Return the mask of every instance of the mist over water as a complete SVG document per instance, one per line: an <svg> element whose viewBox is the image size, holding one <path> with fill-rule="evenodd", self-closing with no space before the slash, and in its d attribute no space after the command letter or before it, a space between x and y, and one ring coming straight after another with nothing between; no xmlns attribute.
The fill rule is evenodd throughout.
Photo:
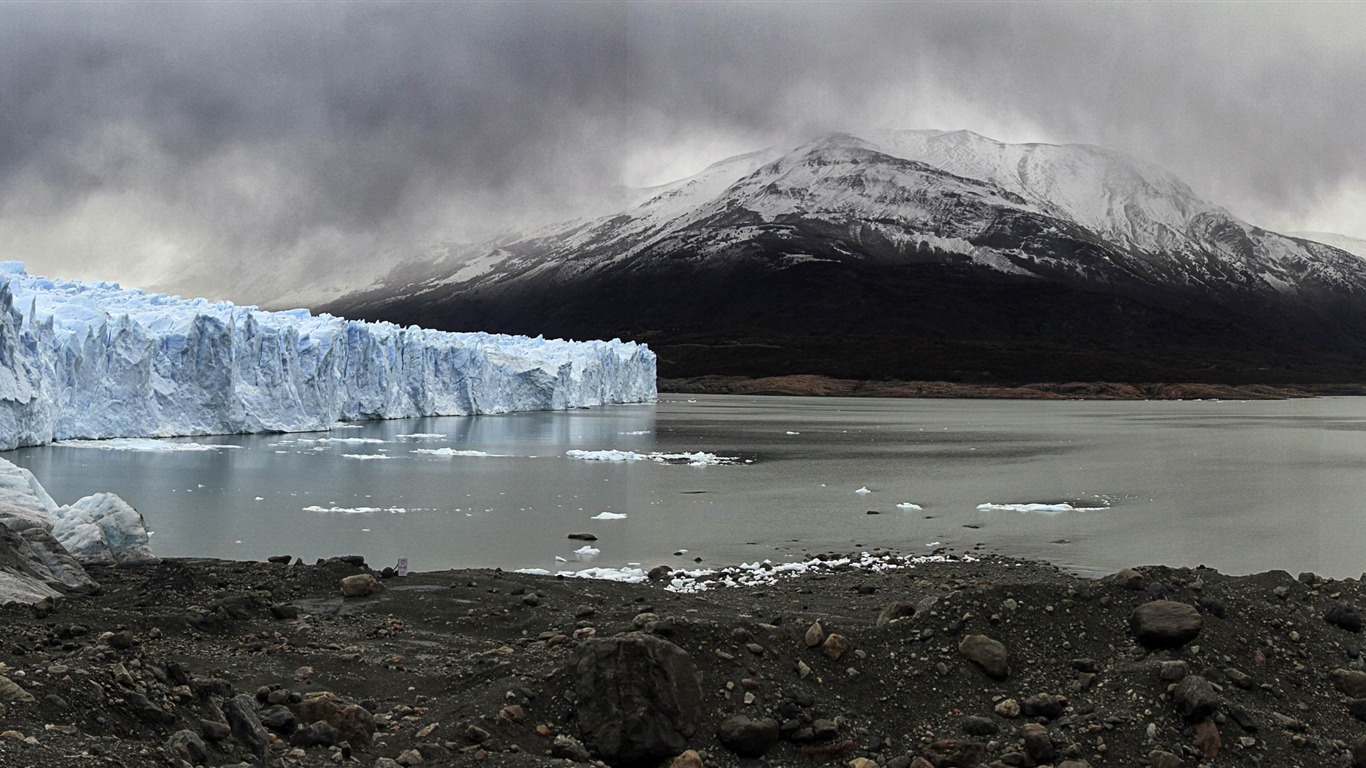
<svg viewBox="0 0 1366 768"><path fill-rule="evenodd" d="M969 549L1045 559L1093 576L1138 564L1207 565L1235 574L1279 568L1346 578L1366 570L1360 544L1362 503L1366 496L1366 400L1348 398L1266 402L1136 402L904 400L665 396L659 404L573 411L371 422L322 433L184 438L164 444L221 446L201 451L105 450L59 444L8 452L5 457L32 470L61 504L101 490L118 493L145 514L158 555L257 559L285 553L308 558L359 552L378 568L406 556L414 569L685 565L797 559L810 552L889 546L915 552ZM732 465L698 466L650 461L606 462L569 458L567 450L651 453L708 452L738 460ZM565 538L571 532L594 532L596 557L574 555L583 543Z"/></svg>

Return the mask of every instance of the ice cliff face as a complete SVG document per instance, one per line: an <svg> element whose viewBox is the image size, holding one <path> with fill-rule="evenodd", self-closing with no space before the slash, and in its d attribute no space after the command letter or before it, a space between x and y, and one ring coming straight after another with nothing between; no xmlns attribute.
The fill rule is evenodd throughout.
<svg viewBox="0 0 1366 768"><path fill-rule="evenodd" d="M325 428L338 421L573 408L613 403L649 402L655 398L655 356L647 347L630 342L578 342L474 333L448 333L382 323L366 323L299 310L276 312L129 290L110 283L57 280L27 275L19 262L0 263L0 450L64 439L313 430Z"/></svg>

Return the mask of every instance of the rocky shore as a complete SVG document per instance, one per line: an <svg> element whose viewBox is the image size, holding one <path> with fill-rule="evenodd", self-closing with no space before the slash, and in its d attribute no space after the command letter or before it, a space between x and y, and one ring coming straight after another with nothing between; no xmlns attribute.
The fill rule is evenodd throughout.
<svg viewBox="0 0 1366 768"><path fill-rule="evenodd" d="M95 592L0 609L0 766L573 766L838 766L891 768L961 766L1268 766L1366 766L1366 665L1362 656L1362 582L1276 572L1234 578L1206 569L1140 568L1097 581L1077 578L1045 564L997 559L912 564L894 553L878 551L860 567L842 564L756 586L677 593L662 568L640 585L491 571L448 571L397 576L350 557L305 564L284 556L269 562L177 560L89 569L100 586Z"/></svg>
<svg viewBox="0 0 1366 768"><path fill-rule="evenodd" d="M1283 385L1241 385L1206 383L1134 383L1101 381L1089 382L1043 382L1012 385L930 381L868 380L842 379L811 375L790 375L769 377L709 376L658 379L657 386L659 393L921 398L1001 399L1174 400L1214 399L1237 400L1279 400L1332 395L1366 395L1366 388L1356 384L1287 386Z"/></svg>

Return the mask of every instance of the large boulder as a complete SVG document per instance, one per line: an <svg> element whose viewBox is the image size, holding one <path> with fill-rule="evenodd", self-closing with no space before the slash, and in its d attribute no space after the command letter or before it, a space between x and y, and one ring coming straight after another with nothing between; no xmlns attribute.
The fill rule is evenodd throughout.
<svg viewBox="0 0 1366 768"><path fill-rule="evenodd" d="M364 746L370 744L375 725L373 716L369 711L357 704L350 702L331 692L320 691L305 694L302 700L289 706L297 717L299 725L307 725L318 722L326 722L336 729L338 737L354 746Z"/></svg>
<svg viewBox="0 0 1366 768"><path fill-rule="evenodd" d="M701 690L694 665L686 651L661 638L637 632L617 637L589 639L576 650L575 667L578 719L583 741L602 759L614 765L634 765L648 763L681 753L696 729L701 707Z"/></svg>
<svg viewBox="0 0 1366 768"><path fill-rule="evenodd" d="M1134 610L1130 617L1130 628L1139 643L1148 649L1177 648L1196 638L1202 630L1203 620L1196 608L1188 604L1166 600L1156 600L1145 603Z"/></svg>

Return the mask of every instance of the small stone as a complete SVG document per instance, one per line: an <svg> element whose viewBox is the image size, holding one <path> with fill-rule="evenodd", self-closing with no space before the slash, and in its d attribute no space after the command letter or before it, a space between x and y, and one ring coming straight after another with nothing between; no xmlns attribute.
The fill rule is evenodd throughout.
<svg viewBox="0 0 1366 768"><path fill-rule="evenodd" d="M1018 701L1012 698L1007 698L997 703L994 708L995 713L1000 716L1008 718L1013 718L1018 717L1021 713L1021 707Z"/></svg>
<svg viewBox="0 0 1366 768"><path fill-rule="evenodd" d="M1162 661L1159 668L1159 676L1161 680L1168 682L1176 682L1186 677L1189 672L1187 663L1185 661L1175 660L1173 661Z"/></svg>
<svg viewBox="0 0 1366 768"><path fill-rule="evenodd" d="M231 733L230 726L224 722L203 719L199 721L200 732L205 739L216 742L227 738Z"/></svg>
<svg viewBox="0 0 1366 768"><path fill-rule="evenodd" d="M425 761L421 753L416 749L410 749L401 753L394 761L401 766L415 766L423 764Z"/></svg>
<svg viewBox="0 0 1366 768"><path fill-rule="evenodd" d="M291 746L302 748L308 748L320 746L325 747L332 747L340 742L338 731L332 724L325 721L317 721L294 731L288 739Z"/></svg>
<svg viewBox="0 0 1366 768"><path fill-rule="evenodd" d="M300 613L299 609L296 605L285 603L272 603L269 608L271 614L277 620L292 620L297 619Z"/></svg>
<svg viewBox="0 0 1366 768"><path fill-rule="evenodd" d="M805 662L798 660L796 665L796 669L801 679L805 679L810 675L812 670Z"/></svg>
<svg viewBox="0 0 1366 768"><path fill-rule="evenodd" d="M585 746L576 739L565 734L559 734L553 739L551 753L552 757L570 760L574 762L587 762L591 761L591 755Z"/></svg>
<svg viewBox="0 0 1366 768"><path fill-rule="evenodd" d="M269 738L256 713L254 699L246 694L238 694L227 701L224 708L233 737L240 743L259 758L263 758L269 743Z"/></svg>
<svg viewBox="0 0 1366 768"><path fill-rule="evenodd" d="M821 651L824 656L832 660L839 660L849 649L851 644L847 638L840 634L836 633L831 633L821 645Z"/></svg>
<svg viewBox="0 0 1366 768"><path fill-rule="evenodd" d="M29 693L16 683L4 676L0 676L0 701L7 702L18 702L27 703L36 701L34 696Z"/></svg>
<svg viewBox="0 0 1366 768"><path fill-rule="evenodd" d="M962 721L960 728L965 734L973 736L984 737L995 735L999 729L995 722L989 718L978 716L969 716Z"/></svg>
<svg viewBox="0 0 1366 768"><path fill-rule="evenodd" d="M1339 692L1350 698L1361 698L1366 697L1366 672L1359 670L1353 670L1338 668L1330 672L1329 679Z"/></svg>
<svg viewBox="0 0 1366 768"><path fill-rule="evenodd" d="M752 720L745 716L733 716L721 722L717 734L721 743L737 755L744 758L757 758L762 756L776 745L780 736L779 724L774 720L766 718L758 720Z"/></svg>
<svg viewBox="0 0 1366 768"><path fill-rule="evenodd" d="M1137 591L1143 591L1146 587L1146 581L1144 576L1139 572L1131 568L1124 568L1108 577L1105 580L1116 584L1126 589Z"/></svg>
<svg viewBox="0 0 1366 768"><path fill-rule="evenodd" d="M704 768L704 764L700 755L697 751L689 749L678 755L670 764L669 768Z"/></svg>
<svg viewBox="0 0 1366 768"><path fill-rule="evenodd" d="M821 624L818 620L810 626L805 633L804 637L807 647L813 648L822 645L826 639L826 632Z"/></svg>
<svg viewBox="0 0 1366 768"><path fill-rule="evenodd" d="M1185 768L1185 763L1180 757L1172 753L1161 750L1153 750L1148 755L1148 760L1151 768Z"/></svg>
<svg viewBox="0 0 1366 768"><path fill-rule="evenodd" d="M858 757L847 763L848 768L880 768L878 763L870 759L862 757Z"/></svg>
<svg viewBox="0 0 1366 768"><path fill-rule="evenodd" d="M1195 726L1194 746L1206 760L1212 760L1217 757L1222 746L1222 739L1216 724L1211 720L1204 720Z"/></svg>
<svg viewBox="0 0 1366 768"><path fill-rule="evenodd" d="M1035 723L1027 723L1021 729L1026 754L1037 764L1045 764L1053 762L1056 756L1056 750L1046 728Z"/></svg>
<svg viewBox="0 0 1366 768"><path fill-rule="evenodd" d="M1026 698L1021 703L1021 711L1027 717L1042 717L1048 720L1053 720L1062 716L1068 703L1066 697L1045 693L1040 693Z"/></svg>
<svg viewBox="0 0 1366 768"><path fill-rule="evenodd" d="M895 601L884 607L880 613L876 622L876 626L883 626L891 622L914 617L916 610L915 604L907 601Z"/></svg>
<svg viewBox="0 0 1366 768"><path fill-rule="evenodd" d="M132 647L135 643L133 636L129 631L121 631L109 635L106 641L108 645L116 650L126 650Z"/></svg>
<svg viewBox="0 0 1366 768"><path fill-rule="evenodd" d="M367 573L346 576L339 582L341 593L344 597L357 597L370 595L375 590L376 582L373 576Z"/></svg>
<svg viewBox="0 0 1366 768"><path fill-rule="evenodd" d="M968 635L960 642L959 649L960 653L990 676L997 679L1005 679L1009 674L1009 654L1004 644L985 635Z"/></svg>

